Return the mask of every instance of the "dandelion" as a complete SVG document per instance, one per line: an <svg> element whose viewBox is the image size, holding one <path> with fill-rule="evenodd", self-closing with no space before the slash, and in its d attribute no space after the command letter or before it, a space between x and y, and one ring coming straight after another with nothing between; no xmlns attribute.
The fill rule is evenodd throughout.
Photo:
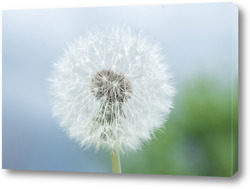
<svg viewBox="0 0 250 189"><path fill-rule="evenodd" d="M54 69L50 81L52 82L51 91L54 98L53 109L53 115L59 119L60 125L70 138L75 140L83 147L87 148L93 145L97 150L101 147L110 151L112 155L113 172L120 172L119 152L124 152L128 150L136 150L141 147L142 143L151 139L156 131L160 129L166 120L173 106L172 101L175 92L173 87L170 82L171 76L168 72L168 67L163 56L160 48L140 32L132 32L129 27L110 26L105 28L88 32L86 34L73 42L64 53L64 54L54 65Z"/></svg>

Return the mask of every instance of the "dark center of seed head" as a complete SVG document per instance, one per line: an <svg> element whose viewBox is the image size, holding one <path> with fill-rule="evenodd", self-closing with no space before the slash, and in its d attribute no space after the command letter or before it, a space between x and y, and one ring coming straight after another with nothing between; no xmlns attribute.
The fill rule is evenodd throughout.
<svg viewBox="0 0 250 189"><path fill-rule="evenodd" d="M113 103L117 102L122 103L127 100L131 96L132 90L132 85L128 78L122 73L120 72L115 72L111 70L102 70L95 74L95 75L91 80L90 87L91 91L98 100L104 100L104 101L109 103Z"/></svg>

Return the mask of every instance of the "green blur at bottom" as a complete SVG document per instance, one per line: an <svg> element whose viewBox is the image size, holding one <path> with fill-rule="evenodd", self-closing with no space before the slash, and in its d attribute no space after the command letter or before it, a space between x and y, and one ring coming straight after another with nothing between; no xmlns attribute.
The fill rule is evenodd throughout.
<svg viewBox="0 0 250 189"><path fill-rule="evenodd" d="M165 125L162 132L158 132L151 142L143 144L142 149L136 152L130 152L126 154L122 154L121 162L123 173L154 174L183 175L218 176L232 176L238 169L238 114L238 87L237 82L227 86L219 84L214 81L203 79L198 81L181 86L175 99L175 107L172 112L167 123Z"/></svg>

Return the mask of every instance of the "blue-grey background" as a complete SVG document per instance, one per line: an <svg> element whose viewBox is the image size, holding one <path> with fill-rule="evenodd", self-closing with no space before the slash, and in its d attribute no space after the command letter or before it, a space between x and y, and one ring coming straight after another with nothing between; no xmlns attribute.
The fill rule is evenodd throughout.
<svg viewBox="0 0 250 189"><path fill-rule="evenodd" d="M166 54L178 93L176 100L177 101L183 86L192 81L200 80L202 75L211 78L225 88L230 87L237 72L237 23L237 13L233 4L229 3L216 3L214 4L168 5L146 6L86 8L32 10L13 10L3 11L3 32L2 37L3 45L3 70L2 74L3 80L3 119L2 123L3 135L3 168L15 169L73 171L94 172L111 172L111 165L109 154L104 151L97 152L93 149L83 151L74 141L70 141L60 129L57 122L51 115L51 98L48 92L48 84L46 80L50 75L52 65L62 53L69 43L87 30L105 24L125 24L136 30L142 30L153 39L158 42ZM136 157L139 152L131 152L123 157L128 163L131 156ZM170 151L166 148L161 149L164 154ZM182 163L187 160L180 159L179 163L177 158L177 164ZM185 171L179 173L189 174Z"/></svg>

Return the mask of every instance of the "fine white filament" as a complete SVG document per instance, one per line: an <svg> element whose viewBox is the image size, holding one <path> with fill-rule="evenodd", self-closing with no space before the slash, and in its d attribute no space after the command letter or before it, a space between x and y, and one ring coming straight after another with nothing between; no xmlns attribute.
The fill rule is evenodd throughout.
<svg viewBox="0 0 250 189"><path fill-rule="evenodd" d="M158 46L152 42L140 32L132 32L129 27L111 26L88 32L84 36L79 38L72 43L64 53L64 54L54 65L54 70L50 79L51 83L51 92L54 98L53 105L53 115L59 119L60 125L70 138L74 139L82 146L86 148L93 145L98 149L102 147L110 150L117 149L121 151L138 149L144 141L150 140L156 130L160 129L166 120L172 108L172 101L175 91L170 82L171 76L168 72L167 64Z"/></svg>

